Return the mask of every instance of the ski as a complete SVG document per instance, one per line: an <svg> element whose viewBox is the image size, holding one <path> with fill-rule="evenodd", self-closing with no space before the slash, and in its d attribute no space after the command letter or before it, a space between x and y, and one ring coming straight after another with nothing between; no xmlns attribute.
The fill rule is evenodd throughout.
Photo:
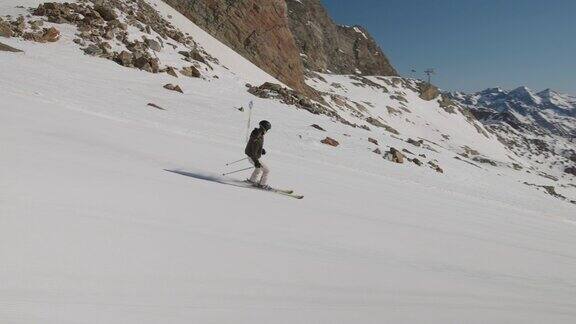
<svg viewBox="0 0 576 324"><path fill-rule="evenodd" d="M270 192L278 194L297 199L302 199L305 197L302 195L294 194L294 191L292 190L286 190L271 188L260 188L256 186L253 186L252 188Z"/></svg>
<svg viewBox="0 0 576 324"><path fill-rule="evenodd" d="M302 199L305 197L302 195L294 194L294 190L281 189L269 187L270 188L262 188L249 182L250 181L243 181L242 183L249 185L246 187L259 190L266 191L298 199Z"/></svg>
<svg viewBox="0 0 576 324"><path fill-rule="evenodd" d="M246 180L243 181L241 180L223 177L197 174L181 170L164 170L166 171L202 180L205 180L227 185L243 188L265 191L281 195L292 198L298 199L302 199L305 197L303 195L295 194L293 190L273 188L261 188Z"/></svg>

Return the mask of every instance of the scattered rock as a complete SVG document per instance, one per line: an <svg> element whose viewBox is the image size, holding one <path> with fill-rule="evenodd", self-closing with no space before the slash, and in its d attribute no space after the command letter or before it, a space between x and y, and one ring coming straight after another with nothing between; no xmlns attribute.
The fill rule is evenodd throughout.
<svg viewBox="0 0 576 324"><path fill-rule="evenodd" d="M133 54L130 52L123 50L125 51L123 51L115 56L115 61L119 64L126 67L133 67Z"/></svg>
<svg viewBox="0 0 576 324"><path fill-rule="evenodd" d="M99 4L94 6L94 10L99 13L102 18L106 21L109 21L117 19L117 16L113 8L104 4Z"/></svg>
<svg viewBox="0 0 576 324"><path fill-rule="evenodd" d="M36 20L34 21L30 21L29 23L30 27L34 30L38 30L44 25L44 21L40 20Z"/></svg>
<svg viewBox="0 0 576 324"><path fill-rule="evenodd" d="M494 161L484 157L478 156L474 156L473 158L472 156L472 160L477 162L485 164L489 164L493 166L497 166L497 163Z"/></svg>
<svg viewBox="0 0 576 324"><path fill-rule="evenodd" d="M444 96L441 96L441 100L439 102L439 106L447 112L451 114L455 114L456 112L456 108L455 110L456 104L452 100Z"/></svg>
<svg viewBox="0 0 576 324"><path fill-rule="evenodd" d="M150 58L146 56L140 56L134 60L134 66L142 70L152 73L158 73L159 71L159 60L156 58Z"/></svg>
<svg viewBox="0 0 576 324"><path fill-rule="evenodd" d="M46 42L57 42L60 37L60 31L54 27L50 27L52 28L45 29L43 34L42 36L42 40Z"/></svg>
<svg viewBox="0 0 576 324"><path fill-rule="evenodd" d="M112 60L123 66L134 67L153 73L158 73L160 69L160 60L151 57L147 50L161 51L163 44L162 39L170 38L192 49L196 45L191 37L185 35L166 20L149 4L141 0L130 1L108 0L83 0L76 2L49 2L41 4L31 12L37 16L45 16L50 23L67 23L75 25L78 29L77 38L73 41L80 45L87 54ZM54 41L58 39L60 33L48 28L44 34L25 32L26 28L24 18L20 17L17 21L11 22L10 27L17 37L40 42ZM128 26L133 26L143 32L153 30L159 35L157 40L145 38L141 41L137 40L132 41L128 36ZM109 44L113 41L122 44L129 50L123 53L114 52ZM42 23L42 19L29 23L32 30L39 29ZM119 20L117 12L126 13L125 22ZM209 60L214 59L208 55Z"/></svg>
<svg viewBox="0 0 576 324"><path fill-rule="evenodd" d="M368 142L375 144L375 145L379 145L378 141L376 139L372 138L369 137L368 140Z"/></svg>
<svg viewBox="0 0 576 324"><path fill-rule="evenodd" d="M0 36L8 38L13 36L13 33L11 28L9 24L8 23L1 20L0 21Z"/></svg>
<svg viewBox="0 0 576 324"><path fill-rule="evenodd" d="M182 74L188 77L198 78L201 77L201 73L200 72L196 67L192 66L187 66L189 67L185 67L180 70L181 74Z"/></svg>
<svg viewBox="0 0 576 324"><path fill-rule="evenodd" d="M178 78L178 76L175 68L171 67L168 67L165 72L170 75L174 77Z"/></svg>
<svg viewBox="0 0 576 324"><path fill-rule="evenodd" d="M103 52L103 51L100 47L93 44L91 44L86 48L84 49L84 53L88 55L94 56L98 56L102 54Z"/></svg>
<svg viewBox="0 0 576 324"><path fill-rule="evenodd" d="M542 188L550 195L560 199L564 200L568 199L566 197L556 192L555 187L553 186L545 185L541 185L525 182L523 183L526 185L541 188Z"/></svg>
<svg viewBox="0 0 576 324"><path fill-rule="evenodd" d="M321 143L335 147L337 147L339 144L339 142L332 138L328 137L325 138L325 139L321 141Z"/></svg>
<svg viewBox="0 0 576 324"><path fill-rule="evenodd" d="M423 164L419 159L415 158L414 158L410 161L419 166L420 166L424 165Z"/></svg>
<svg viewBox="0 0 576 324"><path fill-rule="evenodd" d="M411 144L415 146L419 147L425 142L421 139L417 141L411 138L410 137L407 141L407 143Z"/></svg>
<svg viewBox="0 0 576 324"><path fill-rule="evenodd" d="M372 117L368 117L365 121L372 125L378 127L383 128L387 131L393 134L398 135L399 135L399 132L393 128L376 119Z"/></svg>
<svg viewBox="0 0 576 324"><path fill-rule="evenodd" d="M393 147L391 147L390 150L385 153L384 158L390 161L401 164L404 162L404 155L399 151Z"/></svg>
<svg viewBox="0 0 576 324"><path fill-rule="evenodd" d="M198 50L192 50L190 53L190 58L196 61L203 63L207 65L209 65L207 61L205 59L200 53Z"/></svg>
<svg viewBox="0 0 576 324"><path fill-rule="evenodd" d="M381 155L382 154L380 149L378 148L376 148L376 149L371 152L378 154L379 155Z"/></svg>
<svg viewBox="0 0 576 324"><path fill-rule="evenodd" d="M170 84L166 84L165 86L164 84L164 88L169 90L178 92L183 93L183 90L177 85Z"/></svg>
<svg viewBox="0 0 576 324"><path fill-rule="evenodd" d="M314 103L300 93L292 89L286 88L279 84L267 82L257 87L253 86L249 87L248 92L256 96L264 99L275 98L288 105L295 105L296 107L304 109L314 114L320 114L322 113L331 116L328 112L326 108L322 107L320 104Z"/></svg>
<svg viewBox="0 0 576 324"><path fill-rule="evenodd" d="M564 171L565 173L570 174L576 176L576 167L574 166L570 166L572 167L566 167Z"/></svg>
<svg viewBox="0 0 576 324"><path fill-rule="evenodd" d="M435 163L431 161L430 162L429 160L428 165L437 172L439 173L443 173L443 169Z"/></svg>
<svg viewBox="0 0 576 324"><path fill-rule="evenodd" d="M414 155L414 153L413 153L407 149L403 148L402 151L403 152L407 153L408 154Z"/></svg>
<svg viewBox="0 0 576 324"><path fill-rule="evenodd" d="M162 46L161 45L158 41L151 39L146 38L145 41L146 45L153 50L157 52L159 52L162 50Z"/></svg>
<svg viewBox="0 0 576 324"><path fill-rule="evenodd" d="M153 103L149 103L146 105L160 110L167 110Z"/></svg>
<svg viewBox="0 0 576 324"><path fill-rule="evenodd" d="M22 50L18 49L15 48L0 42L0 51L11 52L23 52Z"/></svg>
<svg viewBox="0 0 576 324"><path fill-rule="evenodd" d="M325 131L325 129L320 126L316 124L313 124L310 126L316 129L321 131Z"/></svg>

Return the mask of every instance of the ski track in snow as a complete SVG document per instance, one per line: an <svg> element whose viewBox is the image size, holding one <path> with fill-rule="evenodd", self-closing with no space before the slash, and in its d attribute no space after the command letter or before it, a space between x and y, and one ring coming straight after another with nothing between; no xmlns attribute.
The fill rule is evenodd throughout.
<svg viewBox="0 0 576 324"><path fill-rule="evenodd" d="M85 56L72 44L74 30L61 26L62 40L54 44L34 44L14 39L1 40L26 51L17 55L0 53L0 302L0 323L481 323L573 323L576 319L576 232L573 206L521 185L509 170L481 170L452 159L452 155L425 152L440 160L447 173L440 176L428 168L391 164L366 150L368 133L278 103L253 97L245 91L244 82L256 84L272 78L227 49L159 1L149 1L188 31L236 74L221 68L219 80L179 79L123 68L109 61ZM275 125L266 138L272 186L293 189L306 196L302 201L165 172L170 168L209 175L224 172L225 163L242 157L246 115L236 111L236 107L255 100L255 119L269 119ZM318 143L324 135L350 133L336 149ZM161 89L168 82L178 82L186 92L182 95ZM329 132L320 134L308 126L313 123L323 125ZM378 137L382 145L397 145L395 138ZM150 101L168 109L162 112L145 106ZM9 0L4 7L13 9L16 1Z"/></svg>

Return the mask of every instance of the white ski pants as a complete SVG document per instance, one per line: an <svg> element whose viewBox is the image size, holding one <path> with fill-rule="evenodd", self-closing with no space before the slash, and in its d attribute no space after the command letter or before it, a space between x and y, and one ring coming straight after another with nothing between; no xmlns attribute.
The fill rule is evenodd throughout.
<svg viewBox="0 0 576 324"><path fill-rule="evenodd" d="M268 167L263 163L260 161L261 168L255 168L250 178L250 181L254 183L258 183L263 186L267 184L268 175L270 171ZM261 172L263 174L262 175L259 181L257 179ZM249 160L254 166L254 163L251 158Z"/></svg>

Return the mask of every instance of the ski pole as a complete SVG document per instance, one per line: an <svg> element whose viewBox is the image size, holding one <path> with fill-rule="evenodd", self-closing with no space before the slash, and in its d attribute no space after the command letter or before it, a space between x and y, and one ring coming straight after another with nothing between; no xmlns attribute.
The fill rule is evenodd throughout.
<svg viewBox="0 0 576 324"><path fill-rule="evenodd" d="M224 164L227 166L229 166L236 163L243 161L248 159L248 157L235 161Z"/></svg>
<svg viewBox="0 0 576 324"><path fill-rule="evenodd" d="M249 113L247 125L246 136L245 141L248 142L249 135L250 131L251 120L253 105L253 101L250 101L249 104Z"/></svg>
<svg viewBox="0 0 576 324"><path fill-rule="evenodd" d="M255 168L253 167L248 167L250 168L246 168L239 170L226 173L223 173L222 176L224 176L236 173L243 171L249 170Z"/></svg>

